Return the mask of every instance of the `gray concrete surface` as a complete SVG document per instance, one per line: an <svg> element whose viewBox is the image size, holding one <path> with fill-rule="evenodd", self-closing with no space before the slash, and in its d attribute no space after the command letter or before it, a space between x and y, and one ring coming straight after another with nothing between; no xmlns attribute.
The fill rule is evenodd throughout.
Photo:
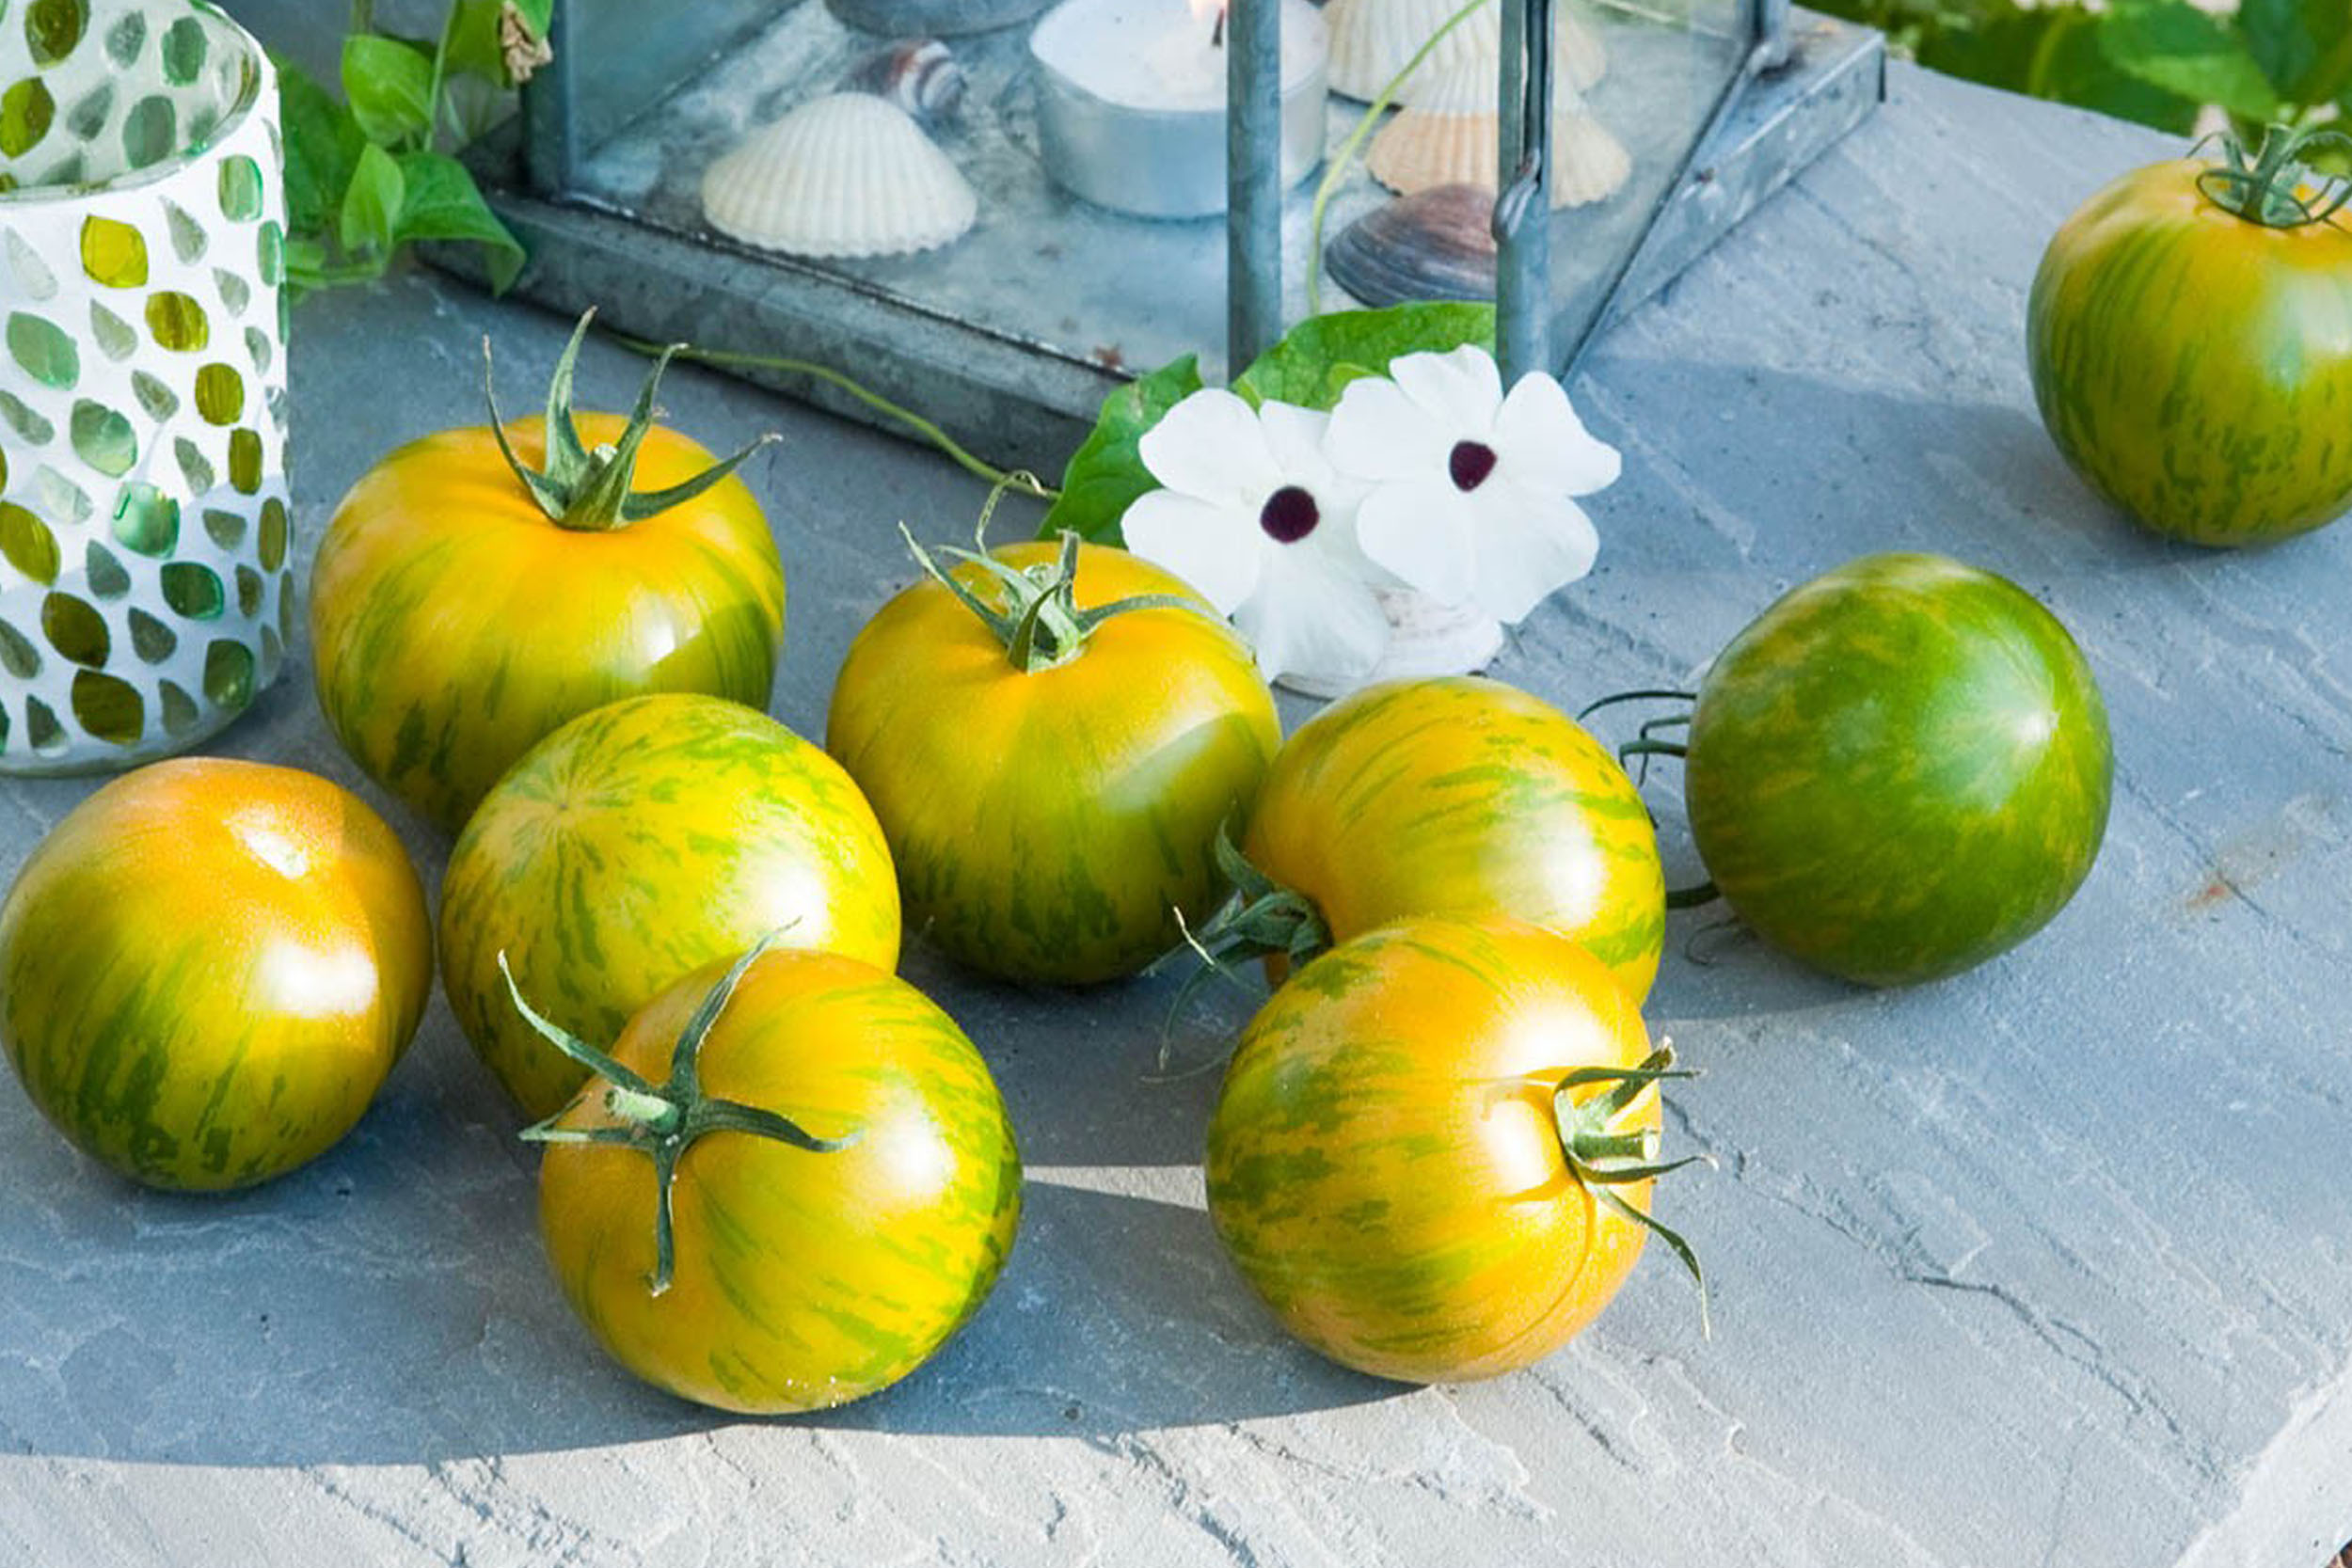
<svg viewBox="0 0 2352 1568"><path fill-rule="evenodd" d="M761 1423L703 1413L640 1387L596 1354L547 1279L532 1224L532 1158L441 1006L351 1139L303 1173L227 1201L134 1192L70 1151L11 1088L0 1099L0 1565L964 1563L1564 1564L1591 1568L2319 1568L2352 1528L2352 1187L2345 1180L2352 721L2352 526L2265 553L2210 557L2153 542L2097 506L2061 467L2031 414L2019 346L2025 289L2044 235L2097 182L2166 150L2158 137L1900 70L1890 109L1614 335L1573 391L1595 428L1626 449L1626 480L1597 502L1602 564L1523 627L1498 673L1563 703L1689 673L1779 589L1867 549L1933 547L2005 571L2045 598L2082 639L2113 708L2121 785L2105 858L2074 906L2034 942L1969 976L1899 995L1853 991L1685 915L1649 1014L1708 1076L1679 1091L1670 1138L1721 1164L1677 1180L1662 1202L1710 1261L1716 1335L1703 1342L1687 1283L1661 1251L1591 1332L1539 1369L1484 1386L1411 1390L1344 1373L1284 1340L1228 1270L1201 1212L1197 1144L1214 1080L1150 1081L1164 982L1067 997L976 986L918 951L906 968L964 1022L1001 1077L1031 1162L1028 1224L996 1296L930 1368L874 1401L823 1417ZM942 461L706 375L682 373L665 399L677 422L721 447L769 427L786 436L751 466L792 576L792 625L774 711L810 735L856 624L907 576L893 526L960 532L981 491ZM295 320L296 498L309 538L357 473L394 441L476 416L480 338L493 335L516 389L556 352L564 325L416 275L307 305ZM217 749L309 767L357 785L298 676L283 683ZM87 784L0 788L0 872L13 869ZM640 367L599 346L581 370L591 401L623 402ZM1195 1050L1242 1013L1222 998L1196 1020ZM442 847L401 817L430 878Z"/></svg>

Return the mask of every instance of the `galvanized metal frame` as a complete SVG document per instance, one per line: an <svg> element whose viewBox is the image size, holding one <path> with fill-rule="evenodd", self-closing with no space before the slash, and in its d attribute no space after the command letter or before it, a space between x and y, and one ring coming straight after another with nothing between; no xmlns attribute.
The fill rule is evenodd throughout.
<svg viewBox="0 0 2352 1568"><path fill-rule="evenodd" d="M613 123L655 103L669 68L656 45L610 71L600 59L593 95L571 67L584 54L570 5L557 0L557 61L527 88L521 125L475 150L474 166L495 206L534 252L518 292L564 310L601 303L612 325L647 336L759 347L851 369L881 395L919 406L1001 460L1054 467L1081 439L1094 409L1131 372L943 311L792 258L754 258L640 222L585 189L583 171ZM1499 201L1501 355L1507 369L1567 369L1611 320L1648 295L1762 198L1858 120L1883 93L1883 49L1874 35L1816 16L1801 23L1802 47L1785 71L1791 27L1788 0L1747 0L1755 44L1688 159L1646 220L1643 239L1610 279L1586 284L1576 309L1593 325L1564 356L1555 341L1563 303L1551 297L1546 258L1550 109L1548 49L1532 72L1529 40L1549 37L1553 0L1499 0L1513 38L1502 83L1503 164L1516 176ZM1285 294L1279 159L1280 19L1277 0L1235 0L1232 29L1226 325L1232 372L1281 335ZM785 372L752 374L755 378L869 422L888 420L820 382ZM760 26L771 0L702 0L731 25ZM479 277L480 261L469 251L442 246L437 260Z"/></svg>

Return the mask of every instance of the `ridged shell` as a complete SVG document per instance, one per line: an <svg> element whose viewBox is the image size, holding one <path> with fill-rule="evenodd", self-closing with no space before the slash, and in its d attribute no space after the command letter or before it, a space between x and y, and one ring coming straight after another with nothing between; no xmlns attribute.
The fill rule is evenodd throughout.
<svg viewBox="0 0 2352 1568"><path fill-rule="evenodd" d="M977 198L969 182L904 110L876 96L840 92L814 100L752 134L709 166L701 184L705 216L715 230L748 244L792 254L819 257L866 257L919 251L946 244L968 230L977 215Z"/></svg>
<svg viewBox="0 0 2352 1568"><path fill-rule="evenodd" d="M1331 90L1369 103L1459 8L1459 0L1329 0L1324 13L1331 34L1327 70ZM1433 79L1474 64L1482 67L1487 103L1495 100L1501 42L1500 4L1488 4L1452 30L1400 91L1399 102L1420 103ZM1564 6L1555 13L1555 77L1578 92L1589 90L1606 71L1606 50L1598 32Z"/></svg>
<svg viewBox="0 0 2352 1568"><path fill-rule="evenodd" d="M1451 183L1393 199L1350 224L1329 245L1324 262L1333 280L1366 306L1378 308L1409 301L1493 299L1497 247L1490 229L1497 194L1492 188Z"/></svg>
<svg viewBox="0 0 2352 1568"><path fill-rule="evenodd" d="M1375 136L1365 162L1368 169L1384 185L1404 195L1462 182L1495 190L1499 120L1491 108L1477 109L1474 90L1466 83L1477 73L1474 66L1450 72L1431 88L1432 106L1414 105L1399 113ZM1630 156L1621 142L1591 114L1579 95L1565 88L1555 96L1553 118L1551 204L1555 209L1583 205L1613 196L1630 175Z"/></svg>
<svg viewBox="0 0 2352 1568"><path fill-rule="evenodd" d="M955 115L967 87L965 73L947 44L937 39L906 39L888 44L863 58L843 77L844 89L870 93L897 105L926 127L934 127Z"/></svg>

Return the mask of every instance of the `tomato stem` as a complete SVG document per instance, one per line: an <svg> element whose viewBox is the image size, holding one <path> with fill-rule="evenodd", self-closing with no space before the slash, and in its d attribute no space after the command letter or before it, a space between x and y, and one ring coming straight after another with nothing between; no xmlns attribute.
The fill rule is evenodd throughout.
<svg viewBox="0 0 2352 1568"><path fill-rule="evenodd" d="M596 313L593 308L582 314L550 377L545 417L545 469L533 469L522 462L509 442L496 399L494 367L489 339L484 340L485 402L492 432L501 453L517 481L556 526L574 531L608 531L651 516L692 499L728 477L757 450L781 437L775 433L763 434L732 456L716 463L677 484L650 492L632 489L639 452L660 413L654 402L663 372L686 345L672 345L661 352L645 379L620 438L590 449L583 444L574 418L573 389L577 357Z"/></svg>
<svg viewBox="0 0 2352 1568"><path fill-rule="evenodd" d="M2244 143L2228 132L2217 134L2223 161L2201 171L2196 179L2200 190L2210 201L2239 217L2266 228L2290 229L2328 222L2352 200L2352 181L2323 178L2304 161L2311 151L2323 146L2352 152L2352 137L2338 130L2313 126L2299 130L2282 123L2267 126L2250 163ZM2216 138L2208 136L2192 154Z"/></svg>
<svg viewBox="0 0 2352 1568"><path fill-rule="evenodd" d="M1616 1123L1664 1080L1695 1078L1693 1070L1677 1068L1671 1041L1663 1040L1635 1069L1586 1068L1566 1072L1554 1088L1553 1110L1562 1149L1568 1171L1602 1207L1659 1236L1691 1275L1698 1290L1703 1334L1712 1337L1705 1275L1694 1251L1680 1234L1614 1190L1621 1186L1649 1182L1692 1164L1712 1164L1702 1154L1660 1164L1657 1157L1658 1132L1650 1126L1618 1130ZM1573 1090L1604 1087L1605 1091L1579 1100Z"/></svg>
<svg viewBox="0 0 2352 1568"><path fill-rule="evenodd" d="M1111 618L1141 610L1171 609L1201 613L1200 604L1174 594L1140 594L1081 610L1075 604L1074 593L1081 540L1076 532L1064 531L1056 561L1017 569L994 556L986 546L986 530L1000 485L981 515L974 551L940 546L938 551L975 570L996 588L1004 608L991 602L960 574L942 567L901 522L901 537L919 566L984 624L1004 646L1012 667L1024 673L1035 673L1075 658L1093 631Z"/></svg>
<svg viewBox="0 0 2352 1568"><path fill-rule="evenodd" d="M820 1138L778 1113L703 1093L698 1077L702 1045L749 969L771 949L782 931L771 931L737 959L699 1003L674 1045L669 1079L659 1086L535 1011L522 995L502 950L496 959L516 1010L540 1037L604 1082L603 1107L616 1121L582 1126L566 1124L580 1099L519 1134L529 1142L615 1145L639 1150L651 1158L656 1180L656 1263L647 1282L651 1295L666 1293L675 1275L674 1184L679 1161L695 1141L714 1132L734 1132L771 1139L809 1152L834 1152L853 1145L861 1135L856 1130L839 1138Z"/></svg>

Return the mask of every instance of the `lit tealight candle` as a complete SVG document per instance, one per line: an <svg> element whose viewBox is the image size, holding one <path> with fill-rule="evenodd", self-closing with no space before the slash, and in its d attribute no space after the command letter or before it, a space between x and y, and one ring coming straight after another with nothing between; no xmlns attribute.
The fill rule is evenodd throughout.
<svg viewBox="0 0 2352 1568"><path fill-rule="evenodd" d="M1040 137L1048 172L1064 187L1104 207L1152 217L1198 217L1223 212L1227 201L1226 107L1228 72L1222 5L1205 0L1068 0L1040 22L1030 40L1038 69ZM1321 13L1307 0L1281 0L1281 169L1286 186L1303 178L1320 163L1324 140L1327 34Z"/></svg>

